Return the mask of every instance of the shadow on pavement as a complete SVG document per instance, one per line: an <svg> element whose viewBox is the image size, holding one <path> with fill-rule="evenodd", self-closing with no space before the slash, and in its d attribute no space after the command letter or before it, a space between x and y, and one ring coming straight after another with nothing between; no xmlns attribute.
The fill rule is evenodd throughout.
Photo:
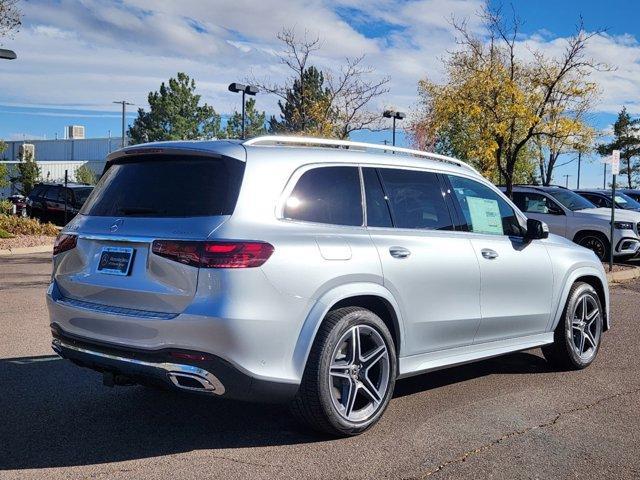
<svg viewBox="0 0 640 480"><path fill-rule="evenodd" d="M100 374L76 366L55 356L0 359L0 470L86 465L160 456L194 450L283 445L325 441L326 437L307 431L293 420L285 405L267 405L243 403L187 394L160 391L143 387L117 387L112 389L102 386ZM408 395L491 374L524 374L548 371L544 359L529 353L519 353L466 366L459 367L398 381L395 397Z"/></svg>

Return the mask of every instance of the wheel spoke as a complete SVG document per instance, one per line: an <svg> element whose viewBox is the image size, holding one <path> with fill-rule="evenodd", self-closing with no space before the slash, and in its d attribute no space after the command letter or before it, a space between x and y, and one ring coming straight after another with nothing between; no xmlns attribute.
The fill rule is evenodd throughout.
<svg viewBox="0 0 640 480"><path fill-rule="evenodd" d="M587 325L590 326L594 323L593 322L599 318L599 311L597 308L587 315L586 320Z"/></svg>
<svg viewBox="0 0 640 480"><path fill-rule="evenodd" d="M361 358L361 347L360 330L358 326L354 326L352 330L351 335L351 347L352 349L351 364L356 364L360 362Z"/></svg>
<svg viewBox="0 0 640 480"><path fill-rule="evenodd" d="M594 337L590 330L587 327L584 331L584 337L591 345L594 349L596 346L596 342Z"/></svg>
<svg viewBox="0 0 640 480"><path fill-rule="evenodd" d="M583 352L584 354L585 339L585 335L584 331L581 331L578 348L579 355L580 354L581 356Z"/></svg>
<svg viewBox="0 0 640 480"><path fill-rule="evenodd" d="M386 346L382 345L369 354L362 358L362 362L363 368L368 369L370 368L382 359L386 353Z"/></svg>
<svg viewBox="0 0 640 480"><path fill-rule="evenodd" d="M588 305L587 304L587 298L585 295L582 299L581 303L582 309L581 316L581 320L584 322L586 318Z"/></svg>
<svg viewBox="0 0 640 480"><path fill-rule="evenodd" d="M365 373L362 380L362 390L373 400L376 405L380 403L382 399L378 390L373 384Z"/></svg>
<svg viewBox="0 0 640 480"><path fill-rule="evenodd" d="M349 373L349 365L339 364L335 364L330 366L330 375L334 377L346 378L348 379L350 378Z"/></svg>
<svg viewBox="0 0 640 480"><path fill-rule="evenodd" d="M350 380L349 385L346 402L344 403L346 416L348 417L352 414L359 387L355 381Z"/></svg>

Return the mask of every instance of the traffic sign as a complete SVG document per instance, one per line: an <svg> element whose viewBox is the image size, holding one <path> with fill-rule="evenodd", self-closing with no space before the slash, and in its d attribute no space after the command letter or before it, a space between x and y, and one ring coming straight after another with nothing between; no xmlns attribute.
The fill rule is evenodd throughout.
<svg viewBox="0 0 640 480"><path fill-rule="evenodd" d="M612 172L613 175L617 175L619 174L620 152L619 150L614 150L613 149L611 158Z"/></svg>

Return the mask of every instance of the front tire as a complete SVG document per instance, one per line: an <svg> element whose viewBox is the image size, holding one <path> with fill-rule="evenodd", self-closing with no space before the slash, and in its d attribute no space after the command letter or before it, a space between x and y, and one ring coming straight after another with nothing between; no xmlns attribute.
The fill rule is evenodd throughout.
<svg viewBox="0 0 640 480"><path fill-rule="evenodd" d="M362 433L371 427L380 419L392 396L397 372L397 362L394 343L387 327L379 317L367 309L356 307L345 307L330 312L321 325L310 353L299 390L291 406L294 416L314 429L337 436L352 436Z"/></svg>
<svg viewBox="0 0 640 480"><path fill-rule="evenodd" d="M541 348L546 359L555 366L567 370L574 370L586 368L593 362L599 350L603 328L603 311L601 303L596 291L591 285L583 282L576 282L572 287L569 294L563 315L554 333L554 343Z"/></svg>
<svg viewBox="0 0 640 480"><path fill-rule="evenodd" d="M608 238L603 234L596 232L588 233L579 234L576 238L574 242L593 251L601 262L609 261L610 251L610 244Z"/></svg>

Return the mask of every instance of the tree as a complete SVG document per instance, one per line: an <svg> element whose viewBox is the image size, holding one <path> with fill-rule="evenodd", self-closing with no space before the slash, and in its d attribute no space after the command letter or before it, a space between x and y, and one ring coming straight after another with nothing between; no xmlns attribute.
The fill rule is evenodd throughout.
<svg viewBox="0 0 640 480"><path fill-rule="evenodd" d="M10 182L8 176L8 169L6 164L0 163L0 188L4 188L10 185ZM7 147L4 141L0 140L0 155L4 153Z"/></svg>
<svg viewBox="0 0 640 480"><path fill-rule="evenodd" d="M0 44L3 37L11 36L14 33L18 31L21 26L21 13L18 7L18 0L0 0Z"/></svg>
<svg viewBox="0 0 640 480"><path fill-rule="evenodd" d="M311 56L320 49L320 38L310 39L306 33L303 39L297 38L293 29L284 29L276 36L284 45L284 51L279 55L280 61L293 74L283 83L274 83L253 78L249 81L259 85L263 90L279 96L280 118L272 117L269 122L269 130L273 132L297 133L329 137L347 138L351 132L366 128L374 129L380 127L380 112L368 110L372 101L388 92L387 85L390 78L370 79L373 69L363 65L365 57L346 58L344 63L335 71L327 70L323 71L310 64Z"/></svg>
<svg viewBox="0 0 640 480"><path fill-rule="evenodd" d="M266 129L265 122L266 116L265 112L258 112L256 109L256 103L255 99L251 98L247 100L245 110L246 121L245 126L245 137L249 138L262 135L266 133ZM226 128L226 136L229 138L242 138L242 113L237 111L232 114L227 123Z"/></svg>
<svg viewBox="0 0 640 480"><path fill-rule="evenodd" d="M584 89L572 99L566 100L562 94L552 100L547 116L544 120L546 133L533 138L538 157L538 165L540 178L543 185L550 185L553 181L553 171L556 166L562 166L573 162L575 158L558 165L557 162L561 155L571 153L584 154L591 150L597 132L587 124L586 118L594 103L597 90L595 84L587 83L583 85L571 85L571 92L575 93L579 88Z"/></svg>
<svg viewBox="0 0 640 480"><path fill-rule="evenodd" d="M632 119L624 106L614 124L614 138L610 143L597 145L597 151L602 156L611 155L613 150L620 150L620 158L624 165L620 171L620 175L627 175L628 188L633 188L633 178L640 170L640 166L637 162L637 158L640 154L640 119Z"/></svg>
<svg viewBox="0 0 640 480"><path fill-rule="evenodd" d="M32 191L34 187L39 181L41 175L41 171L31 152L29 151L24 151L20 162L16 166L17 176L11 179L12 182L18 182L20 185L19 192L26 197Z"/></svg>
<svg viewBox="0 0 640 480"><path fill-rule="evenodd" d="M75 178L78 183L90 185L95 185L96 181L96 176L94 172L85 164L77 168L75 172Z"/></svg>
<svg viewBox="0 0 640 480"><path fill-rule="evenodd" d="M195 81L191 79L184 73L179 72L176 78L170 78L167 86L163 81L158 91L148 93L149 112L138 108L138 116L128 131L131 144L155 141L212 138L221 136L220 125L220 117L210 105L206 104L200 105L201 96L195 93Z"/></svg>
<svg viewBox="0 0 640 480"><path fill-rule="evenodd" d="M551 138L561 135L570 138L578 134L578 122L558 121L593 93L593 84L589 82L589 75L596 69L608 69L586 57L585 49L590 39L598 33L585 33L580 22L575 34L568 39L562 52L558 57L549 57L543 52L529 50L529 57L523 56L518 42L520 22L515 13L511 21L505 22L500 10L486 6L479 14L486 26L487 38L475 36L466 23L452 22L459 35L459 49L451 53L445 61L446 81L441 85L426 79L419 83L421 106L410 126L415 141L420 147L443 144L452 145L485 174L494 179L499 176L504 182L508 196L522 168L531 169L529 163L534 161L532 139L544 136Z"/></svg>

